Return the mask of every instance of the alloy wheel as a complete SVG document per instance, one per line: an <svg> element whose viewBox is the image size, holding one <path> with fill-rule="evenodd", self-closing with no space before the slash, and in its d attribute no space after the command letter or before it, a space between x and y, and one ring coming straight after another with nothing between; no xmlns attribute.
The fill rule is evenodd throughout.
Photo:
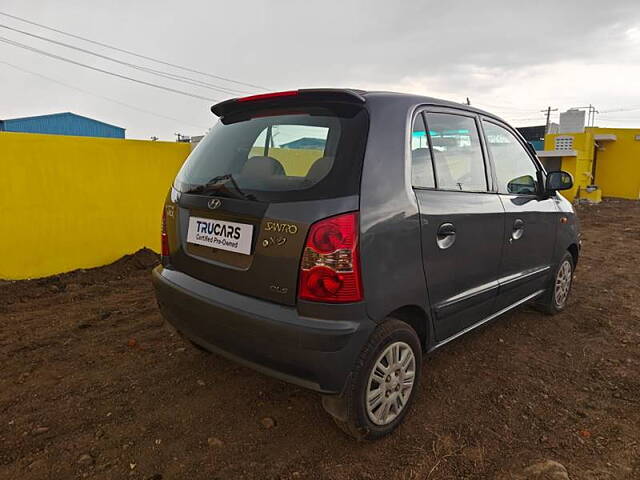
<svg viewBox="0 0 640 480"><path fill-rule="evenodd" d="M567 300L571 284L572 276L572 268L571 263L566 259L561 265L556 276L554 294L556 305L561 308L563 307Z"/></svg>
<svg viewBox="0 0 640 480"><path fill-rule="evenodd" d="M391 344L382 352L375 362L369 377L366 392L366 408L369 419L376 425L387 425L397 418L406 406L410 398L415 381L416 373L416 363L413 351L408 344L400 341Z"/></svg>

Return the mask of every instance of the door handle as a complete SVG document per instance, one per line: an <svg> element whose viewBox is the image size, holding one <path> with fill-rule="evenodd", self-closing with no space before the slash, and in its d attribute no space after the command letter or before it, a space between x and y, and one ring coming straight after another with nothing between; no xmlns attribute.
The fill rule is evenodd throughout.
<svg viewBox="0 0 640 480"><path fill-rule="evenodd" d="M440 249L446 249L451 247L455 243L456 237L456 230L455 226L451 223L442 223L438 228L436 236L436 240L437 244Z"/></svg>
<svg viewBox="0 0 640 480"><path fill-rule="evenodd" d="M524 231L525 223L522 219L516 219L514 222L510 240L516 240L520 239L523 235Z"/></svg>

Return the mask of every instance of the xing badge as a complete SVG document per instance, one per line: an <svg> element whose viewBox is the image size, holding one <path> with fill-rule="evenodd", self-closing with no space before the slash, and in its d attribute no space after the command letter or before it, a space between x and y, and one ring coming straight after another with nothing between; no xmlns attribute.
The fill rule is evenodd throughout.
<svg viewBox="0 0 640 480"><path fill-rule="evenodd" d="M269 288L272 292L280 294L284 294L288 293L288 288L286 287L281 287L277 285L270 285Z"/></svg>
<svg viewBox="0 0 640 480"><path fill-rule="evenodd" d="M287 238L282 236L276 237L272 236L267 238L266 238L262 241L262 245L265 249L266 248L270 246L282 246L287 242Z"/></svg>

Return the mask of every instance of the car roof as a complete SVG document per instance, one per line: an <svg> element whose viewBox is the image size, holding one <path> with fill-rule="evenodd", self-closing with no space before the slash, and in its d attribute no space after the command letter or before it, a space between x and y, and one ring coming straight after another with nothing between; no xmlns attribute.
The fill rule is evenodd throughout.
<svg viewBox="0 0 640 480"><path fill-rule="evenodd" d="M388 91L369 91L353 89L344 89L348 91L352 91L357 93L366 99L372 97L382 100L396 101L401 98L413 106L428 105L439 106L460 109L480 114L497 119L503 122L508 123L498 116L490 112L477 108L473 106L439 98L422 95L407 93Z"/></svg>
<svg viewBox="0 0 640 480"><path fill-rule="evenodd" d="M453 108L484 115L506 123L503 119L491 113L473 106L428 96L388 91L372 91L350 88L313 88L276 92L272 92L239 98L233 98L217 103L211 107L211 111L218 116L221 117L240 110L256 101L273 103L285 102L290 98L299 98L303 96L307 98L319 98L366 104L368 99L377 104L392 103L400 102L408 108L412 108L427 105Z"/></svg>

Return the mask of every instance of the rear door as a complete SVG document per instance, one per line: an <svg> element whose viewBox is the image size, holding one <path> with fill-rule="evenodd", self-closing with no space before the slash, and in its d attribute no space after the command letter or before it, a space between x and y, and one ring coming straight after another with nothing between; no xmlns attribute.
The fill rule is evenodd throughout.
<svg viewBox="0 0 640 480"><path fill-rule="evenodd" d="M559 214L554 197L542 195L543 173L519 136L507 125L492 119L484 119L482 123L488 149L493 166L499 196L505 210L505 221L503 242L504 248L500 270L500 292L496 309L502 309L535 294L546 287L551 270L551 264L559 219Z"/></svg>
<svg viewBox="0 0 640 480"><path fill-rule="evenodd" d="M498 289L498 278L504 231L504 211L499 196L492 192L491 177L488 173L477 117L473 113L449 109L432 108L419 113L414 120L412 136L412 179L420 213L423 261L437 339L441 342L488 316L492 313Z"/></svg>
<svg viewBox="0 0 640 480"><path fill-rule="evenodd" d="M355 105L336 105L323 103L260 108L236 115L227 115L212 130L190 156L176 178L167 224L171 250L170 267L206 282L237 292L289 305L295 304L298 274L305 239L309 226L319 219L357 209L358 205L357 195L368 122L366 111Z"/></svg>

